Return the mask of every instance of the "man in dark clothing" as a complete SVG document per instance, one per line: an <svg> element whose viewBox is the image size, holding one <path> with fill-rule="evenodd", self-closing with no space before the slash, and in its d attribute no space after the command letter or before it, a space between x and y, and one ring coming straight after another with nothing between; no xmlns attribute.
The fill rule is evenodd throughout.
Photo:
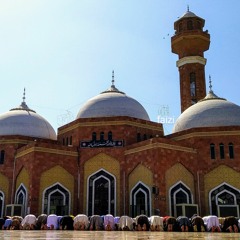
<svg viewBox="0 0 240 240"><path fill-rule="evenodd" d="M62 217L60 221L60 230L71 230L75 229L73 227L73 224L74 220L73 222L73 217L74 216L66 215Z"/></svg>

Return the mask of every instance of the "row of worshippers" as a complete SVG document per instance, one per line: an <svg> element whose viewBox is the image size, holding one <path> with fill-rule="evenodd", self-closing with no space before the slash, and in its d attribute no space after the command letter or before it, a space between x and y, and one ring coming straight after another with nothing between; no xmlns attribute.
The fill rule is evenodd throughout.
<svg viewBox="0 0 240 240"><path fill-rule="evenodd" d="M229 216L224 218L222 217L218 217L214 215L212 215L201 217L196 214L195 214L190 218L189 218L185 216L180 216L177 218L169 216L164 217L163 223L164 222L165 222L164 227L165 227L164 231L171 231L192 232L235 232L235 233L239 232L240 226L240 220L237 218L233 216Z"/></svg>
<svg viewBox="0 0 240 240"><path fill-rule="evenodd" d="M202 217L194 215L190 218L184 216L180 216L176 218L171 216L159 217L161 216L156 215L149 217L145 215L140 215L134 218L128 216L114 217L110 214L102 216L96 215L89 217L83 214L79 214L76 216L69 215L63 216L58 216L54 214L46 215L47 214L42 214L37 217L32 214L28 214L24 218L17 216L0 218L0 229L5 230L97 230L104 230L109 231L113 230L132 231L169 231L192 232L238 232L240 228L240 220L235 217L231 216L223 218L219 218L213 215Z"/></svg>

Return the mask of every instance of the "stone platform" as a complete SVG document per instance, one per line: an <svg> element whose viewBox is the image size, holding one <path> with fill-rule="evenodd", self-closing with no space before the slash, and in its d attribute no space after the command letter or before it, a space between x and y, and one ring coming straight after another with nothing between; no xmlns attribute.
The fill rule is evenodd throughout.
<svg viewBox="0 0 240 240"><path fill-rule="evenodd" d="M110 232L104 231L51 231L52 230L44 231L15 231L5 230L0 232L0 240L45 240L43 239L50 240L69 240L73 239L77 240L81 240L85 239L90 240L143 240L185 240L183 239L192 240L200 239L203 240L220 240L224 239L229 240L240 240L240 233L197 233L191 232L187 233L175 232L132 232L114 231Z"/></svg>

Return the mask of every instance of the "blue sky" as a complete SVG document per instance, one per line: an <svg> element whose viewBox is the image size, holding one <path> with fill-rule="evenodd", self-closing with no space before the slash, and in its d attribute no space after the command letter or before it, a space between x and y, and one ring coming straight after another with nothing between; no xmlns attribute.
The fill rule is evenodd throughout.
<svg viewBox="0 0 240 240"><path fill-rule="evenodd" d="M0 113L4 113L17 106L22 102L23 91L26 87L26 102L28 106L49 121L56 131L58 127L74 120L83 103L92 97L107 89L111 84L111 73L115 70L115 84L117 88L140 102L146 109L152 121L157 122L159 113L163 107L167 107L170 115L176 120L180 113L179 78L176 62L179 57L171 52L171 37L174 33L173 23L186 12L188 4L191 11L206 20L204 29L209 31L211 38L210 50L204 54L207 59L206 72L206 81L211 74L214 93L239 105L240 56L240 0L234 0L132 0L0 0L0 67L1 91ZM171 133L172 125L167 123L164 127L166 135Z"/></svg>

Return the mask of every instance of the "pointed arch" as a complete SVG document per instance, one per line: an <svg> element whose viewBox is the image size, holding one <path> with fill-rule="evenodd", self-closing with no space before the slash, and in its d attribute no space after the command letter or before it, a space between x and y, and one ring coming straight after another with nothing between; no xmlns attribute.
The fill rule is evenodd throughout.
<svg viewBox="0 0 240 240"><path fill-rule="evenodd" d="M103 170L105 172L109 174L108 179L110 178L114 179L114 184L113 186L111 182L112 189L114 189L114 195L111 191L111 198L115 195L114 200L114 210L110 210L117 213L114 215L118 215L120 214L118 205L120 201L120 200L123 196L120 195L120 164L118 160L118 159L112 157L104 153L100 153L87 160L84 165L84 197L83 202L84 210L89 216L90 210L88 209L92 209L89 204L92 204L91 196L94 196L91 194L90 196L90 191L92 191L90 184L91 181L89 181L90 177L94 176L95 173L99 174L99 171ZM102 178L97 182L95 182L95 188L102 180L106 184L107 184L106 179ZM104 188L105 192L106 195L108 190L108 188ZM105 173L103 175L105 176Z"/></svg>
<svg viewBox="0 0 240 240"><path fill-rule="evenodd" d="M180 204L183 203L187 204L191 204L194 202L193 199L193 195L190 188L185 184L181 181L176 182L173 186L169 188L169 211L171 216L175 216L176 214L176 204Z"/></svg>
<svg viewBox="0 0 240 240"><path fill-rule="evenodd" d="M23 210L22 211L23 215L26 215L27 214L28 200L28 193L27 189L23 183L22 182L16 191L15 196L15 204L21 204L23 206Z"/></svg>
<svg viewBox="0 0 240 240"><path fill-rule="evenodd" d="M53 213L57 215L65 215L70 214L71 204L71 194L69 190L59 182L56 182L56 183L44 189L42 199L42 212L48 215Z"/></svg>
<svg viewBox="0 0 240 240"><path fill-rule="evenodd" d="M151 214L151 207L152 209L151 202L152 202L151 195L151 191L149 187L141 181L138 181L136 185L131 189L130 194L130 214L132 217L136 217L137 215L144 214L148 216L152 215Z"/></svg>
<svg viewBox="0 0 240 240"><path fill-rule="evenodd" d="M87 183L87 203L86 207L88 216L95 214L101 215L108 214L116 215L116 177L105 169L103 168L102 168L88 176Z"/></svg>
<svg viewBox="0 0 240 240"><path fill-rule="evenodd" d="M2 217L6 214L4 214L6 199L8 199L9 185L9 180L6 176L1 173L0 174L0 217Z"/></svg>
<svg viewBox="0 0 240 240"><path fill-rule="evenodd" d="M232 188L236 190L240 190L240 183L238 179L240 178L240 173L232 168L228 166L224 165L219 165L219 166L211 170L211 171L204 175L204 193L206 197L205 200L205 204L207 207L209 215L211 213L209 212L214 212L213 205L209 205L210 202L209 197L211 192L215 189L218 191L221 189L217 190L219 186L223 185L221 184L226 184L226 186L230 186ZM224 177L224 183L223 180L223 175Z"/></svg>
<svg viewBox="0 0 240 240"><path fill-rule="evenodd" d="M4 215L4 209L5 199L5 195L3 191L0 191L0 217L1 219Z"/></svg>
<svg viewBox="0 0 240 240"><path fill-rule="evenodd" d="M220 216L219 207L220 206L226 206L230 208L236 205L238 214L239 214L240 198L240 190L225 182L223 182L223 183L219 185L212 189L209 193L209 206L210 214L213 215Z"/></svg>

